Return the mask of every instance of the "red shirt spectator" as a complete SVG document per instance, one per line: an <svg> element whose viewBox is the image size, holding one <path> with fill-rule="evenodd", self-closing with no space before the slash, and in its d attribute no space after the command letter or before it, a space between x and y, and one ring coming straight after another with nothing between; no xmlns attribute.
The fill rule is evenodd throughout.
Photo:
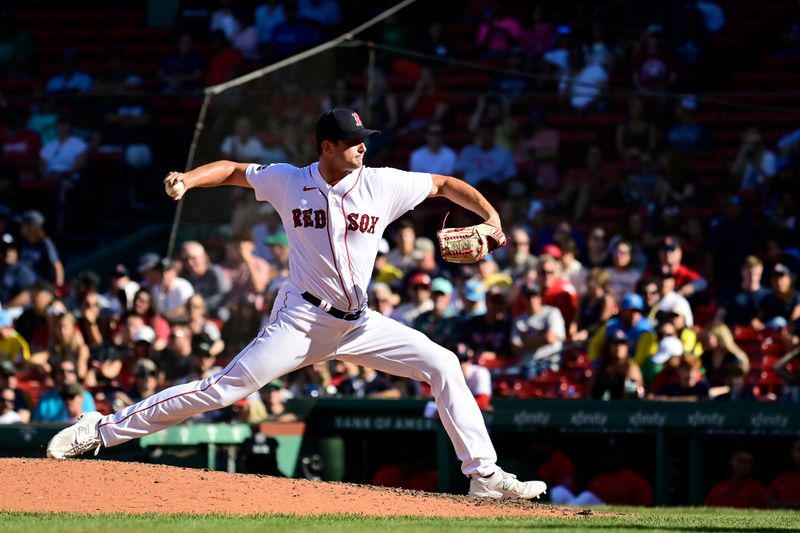
<svg viewBox="0 0 800 533"><path fill-rule="evenodd" d="M642 50L634 57L634 68L633 75L635 84L638 88L647 89L664 89L672 85L676 80L676 73L675 62L672 56L663 50L662 39L663 28L657 25L651 25L647 30L643 40Z"/></svg>
<svg viewBox="0 0 800 533"><path fill-rule="evenodd" d="M6 119L6 125L0 133L0 147L2 151L2 161L4 164L23 165L30 165L37 164L41 147L41 143L37 134L29 129L22 127L21 120L16 116L11 116Z"/></svg>
<svg viewBox="0 0 800 533"><path fill-rule="evenodd" d="M603 473L592 479L587 488L606 504L617 505L629 505L644 506L653 504L652 489L648 481L634 471L623 467L619 471Z"/></svg>
<svg viewBox="0 0 800 533"><path fill-rule="evenodd" d="M558 308L562 315L567 326L573 322L577 308L577 291L571 282L560 275L560 264L554 257L547 255L542 255L540 259L539 269L538 273L541 280L541 285L544 289L543 298L543 304Z"/></svg>
<svg viewBox="0 0 800 533"><path fill-rule="evenodd" d="M768 488L768 495L773 506L777 507L800 508L800 438L794 441L791 451L790 457L795 467L794 471L790 471L779 474L770 484Z"/></svg>

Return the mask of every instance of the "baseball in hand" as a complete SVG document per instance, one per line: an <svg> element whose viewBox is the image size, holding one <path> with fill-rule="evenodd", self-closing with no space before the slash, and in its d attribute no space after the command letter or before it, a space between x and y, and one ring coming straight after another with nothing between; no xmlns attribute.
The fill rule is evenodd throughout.
<svg viewBox="0 0 800 533"><path fill-rule="evenodd" d="M165 189L167 194L172 198L176 199L181 197L185 191L186 187L182 180L179 180L172 183L165 184Z"/></svg>

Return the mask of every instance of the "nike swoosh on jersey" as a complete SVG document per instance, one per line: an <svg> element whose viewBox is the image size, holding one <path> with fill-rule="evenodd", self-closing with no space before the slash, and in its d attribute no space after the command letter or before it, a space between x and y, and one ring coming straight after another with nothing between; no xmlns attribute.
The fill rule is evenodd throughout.
<svg viewBox="0 0 800 533"><path fill-rule="evenodd" d="M317 187L312 187L304 186L303 189L304 192L317 189Z"/></svg>

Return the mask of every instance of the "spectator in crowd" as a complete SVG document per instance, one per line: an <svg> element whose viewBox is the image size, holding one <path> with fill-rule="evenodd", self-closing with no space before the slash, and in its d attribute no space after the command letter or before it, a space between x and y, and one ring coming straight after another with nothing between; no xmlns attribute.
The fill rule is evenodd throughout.
<svg viewBox="0 0 800 533"><path fill-rule="evenodd" d="M670 385L678 379L677 369L682 357L686 352L682 342L677 336L677 332L672 324L668 322L659 325L657 333L658 337L657 349L653 355L645 359L641 366L642 373L645 386L653 393L661 394L666 386Z"/></svg>
<svg viewBox="0 0 800 533"><path fill-rule="evenodd" d="M32 177L30 171L38 165L41 141L37 133L26 127L20 112L16 111L9 111L5 117L3 127L0 131L0 162L5 169L15 174L17 170L27 169L27 180Z"/></svg>
<svg viewBox="0 0 800 533"><path fill-rule="evenodd" d="M7 309L27 306L31 301L31 295L29 290L36 281L36 275L27 264L20 262L17 242L10 233L5 233L0 238L0 304Z"/></svg>
<svg viewBox="0 0 800 533"><path fill-rule="evenodd" d="M543 53L551 48L555 43L555 28L549 19L544 7L540 4L535 4L531 7L530 16L530 23L522 27L522 34L520 39L523 51L531 59L537 59L541 57Z"/></svg>
<svg viewBox="0 0 800 533"><path fill-rule="evenodd" d="M136 293L140 288L139 284L131 279L128 269L124 264L118 263L111 270L108 289L103 296L108 303L108 309L113 317L118 318L125 314L132 309L134 298Z"/></svg>
<svg viewBox="0 0 800 533"><path fill-rule="evenodd" d="M431 291L431 279L429 275L423 272L418 272L413 274L408 278L407 285L407 293L408 301L395 308L392 318L406 325L411 325L418 316L422 313L430 311L434 308L434 304Z"/></svg>
<svg viewBox="0 0 800 533"><path fill-rule="evenodd" d="M769 498L766 488L758 481L751 477L754 464L754 455L749 449L738 448L730 456L730 465L732 472L732 476L713 485L706 497L705 506L744 508L769 508Z"/></svg>
<svg viewBox="0 0 800 533"><path fill-rule="evenodd" d="M299 17L313 22L324 28L336 28L341 22L342 14L339 0L298 0L297 4Z"/></svg>
<svg viewBox="0 0 800 533"><path fill-rule="evenodd" d="M491 409L492 385L492 381L490 371L486 367L479 365L475 359L475 353L468 344L459 341L450 348L458 357L466 382L476 401L480 409L484 411Z"/></svg>
<svg viewBox="0 0 800 533"><path fill-rule="evenodd" d="M157 352L163 350L167 345L170 333L170 327L167 321L161 316L156 314L152 296L149 290L145 288L140 288L134 296L132 309L129 314L141 317L144 324L150 326L156 332L156 339L153 345L153 349Z"/></svg>
<svg viewBox="0 0 800 533"><path fill-rule="evenodd" d="M0 390L0 425L9 424L21 424L25 422L21 414L16 411L15 406L16 399L14 390L7 387L2 387Z"/></svg>
<svg viewBox="0 0 800 533"><path fill-rule="evenodd" d="M520 126L516 136L517 140L514 149L515 162L520 173L533 175L533 185L548 191L555 191L561 184L557 166L560 143L560 134L555 128L548 127L545 114L541 109L536 108L530 113L528 122Z"/></svg>
<svg viewBox="0 0 800 533"><path fill-rule="evenodd" d="M404 219L398 222L393 237L395 245L389 252L387 257L388 263L406 273L417 265L413 255L415 249L416 239L416 232L413 224L410 220Z"/></svg>
<svg viewBox="0 0 800 533"><path fill-rule="evenodd" d="M370 289L369 307L385 316L390 316L394 313L395 307L399 300L388 284L381 282L373 282Z"/></svg>
<svg viewBox="0 0 800 533"><path fill-rule="evenodd" d="M192 36L186 33L179 36L176 51L163 58L159 67L158 76L162 84L162 89L168 93L195 92L201 89L203 80L206 63L202 55L195 51Z"/></svg>
<svg viewBox="0 0 800 533"><path fill-rule="evenodd" d="M607 270L600 268L591 268L587 280L587 289L579 301L576 317L576 325L575 330L571 336L572 340L581 342L591 338L598 326L604 324L617 313L617 302L608 290L609 282L609 275Z"/></svg>
<svg viewBox="0 0 800 533"><path fill-rule="evenodd" d="M677 72L674 57L664 49L663 27L657 24L651 24L646 30L639 45L639 49L633 59L633 79L635 88L646 91L667 91L677 82Z"/></svg>
<svg viewBox="0 0 800 533"><path fill-rule="evenodd" d="M633 172L627 177L627 201L633 205L644 205L649 212L655 211L657 207L664 204L668 189L668 184L659 170L653 157L646 153L640 156L637 161L630 162L634 167Z"/></svg>
<svg viewBox="0 0 800 533"><path fill-rule="evenodd" d="M722 200L721 214L711 219L708 225L708 231L704 238L705 260L709 266L707 270L713 274L713 279L717 288L718 300L723 303L737 293L741 282L741 270L733 269L733 265L742 265L746 258L749 263L754 263L753 259L747 259L748 255L756 248L754 231L751 218L745 210L741 197L734 195L725 195Z"/></svg>
<svg viewBox="0 0 800 533"><path fill-rule="evenodd" d="M487 361L496 360L502 363L511 361L512 354L510 341L511 321L509 314L508 290L495 286L486 291L486 313L463 319L462 329L466 336L466 342L475 352L475 361L484 365Z"/></svg>
<svg viewBox="0 0 800 533"><path fill-rule="evenodd" d="M0 308L0 363L7 361L15 364L18 368L22 368L26 365L34 365L40 367L45 367L46 363L46 354L37 354L37 359L33 360L29 344L14 328L12 316L5 310Z"/></svg>
<svg viewBox="0 0 800 533"><path fill-rule="evenodd" d="M587 251L582 262L588 268L607 268L611 263L606 233L603 228L598 226L591 229L587 242Z"/></svg>
<svg viewBox="0 0 800 533"><path fill-rule="evenodd" d="M562 99L567 102L572 109L583 111L598 107L600 105L599 101L603 88L609 77L603 65L596 63L587 63L582 49L577 47L570 50L569 59L569 69L562 74L558 89Z"/></svg>
<svg viewBox="0 0 800 533"><path fill-rule="evenodd" d="M249 235L244 233L239 233L225 243L225 260L221 265L224 271L230 287L226 303L226 307L242 298L246 298L260 310L263 305L263 294L267 287L270 280L270 265L263 259L254 255L255 245Z"/></svg>
<svg viewBox="0 0 800 533"><path fill-rule="evenodd" d="M590 398L607 400L630 399L637 399L642 397L644 393L644 383L641 369L630 357L630 349L629 340L625 332L619 328L608 341L604 352L596 369L592 374L587 385Z"/></svg>
<svg viewBox="0 0 800 533"><path fill-rule="evenodd" d="M90 291L81 299L79 308L76 312L78 317L78 323L81 333L89 346L101 343L106 338L109 331L109 317L104 311L104 306L101 300L101 295L95 291ZM53 313L52 309L49 313Z"/></svg>
<svg viewBox="0 0 800 533"><path fill-rule="evenodd" d="M232 0L219 0L219 8L215 10L211 13L209 31L220 31L224 33L228 39L232 39L239 29L239 27L232 4Z"/></svg>
<svg viewBox="0 0 800 533"><path fill-rule="evenodd" d="M16 321L16 328L22 337L28 341L34 352L46 349L49 343L50 334L49 321L49 311L55 300L55 294L52 286L44 282L38 282L30 288L31 296L31 305L23 311Z"/></svg>
<svg viewBox="0 0 800 533"><path fill-rule="evenodd" d="M764 323L759 317L759 312L770 292L769 290L761 285L761 280L763 272L763 263L758 257L750 255L746 258L741 268L741 283L739 292L727 301L721 302L717 312L716 320L721 320L730 326L750 326L758 330L763 329Z"/></svg>
<svg viewBox="0 0 800 533"><path fill-rule="evenodd" d="M731 167L731 173L739 182L741 192L756 193L760 190L765 190L771 180L777 173L777 160L775 154L766 148L761 132L756 128L750 128L743 133L741 146Z"/></svg>
<svg viewBox="0 0 800 533"><path fill-rule="evenodd" d="M217 323L209 319L206 314L206 305L202 295L195 293L186 301L186 314L191 332L193 345L200 343L206 343L209 345L207 349L209 356L217 357L224 349L224 342L221 338L221 333Z"/></svg>
<svg viewBox="0 0 800 533"><path fill-rule="evenodd" d="M269 262L272 273L273 283L280 280L281 284L285 280L289 278L290 273L289 268L289 248L288 237L285 231L280 231L265 237L264 242L269 248L272 258Z"/></svg>
<svg viewBox="0 0 800 533"><path fill-rule="evenodd" d="M66 386L72 385L80 387L76 364L70 361L62 361L59 365L52 366L52 373L53 387L46 390L40 395L32 416L33 422L69 422L73 416L68 407L72 407L74 413L73 401L68 401L75 397L63 394ZM87 412L96 410L93 396L82 388L80 393L81 399L82 411ZM74 386L70 393L76 392Z"/></svg>
<svg viewBox="0 0 800 533"><path fill-rule="evenodd" d="M73 121L65 115L61 115L56 123L56 138L44 143L39 153L40 161L40 173L43 178L49 180L58 180L59 184L69 182L73 184L80 180L81 171L85 168L89 147L85 141L73 133Z"/></svg>
<svg viewBox="0 0 800 533"><path fill-rule="evenodd" d="M66 412L66 418L59 421L71 424L77 421L85 413L85 395L87 392L77 381L63 386L59 392L65 406Z"/></svg>
<svg viewBox="0 0 800 533"><path fill-rule="evenodd" d="M22 423L26 423L30 422L31 416L31 405L29 395L19 387L19 380L17 376L18 371L12 363L7 361L0 364L0 390L6 389L10 389L14 395L14 400L13 409L22 419Z"/></svg>
<svg viewBox="0 0 800 533"><path fill-rule="evenodd" d="M271 56L275 58L284 58L304 49L309 48L322 40L322 33L312 24L298 15L298 9L294 2L283 3L284 15L284 20L273 27L268 45L271 50Z"/></svg>
<svg viewBox="0 0 800 533"><path fill-rule="evenodd" d="M478 127L477 142L464 147L460 153L456 163L455 172L459 175L468 183L474 186L480 186L484 181L496 186L515 177L517 173L515 164L512 154L508 149L495 144L495 124L488 122L484 122Z"/></svg>
<svg viewBox="0 0 800 533"><path fill-rule="evenodd" d="M712 391L713 399L719 401L744 401L749 402L756 401L756 397L753 391L753 387L746 383L746 374L742 367L737 364L732 364L723 369L723 387L719 387Z"/></svg>
<svg viewBox="0 0 800 533"><path fill-rule="evenodd" d="M221 266L212 263L203 245L196 241L185 241L181 248L181 256L184 268L181 272L183 276L191 285L195 293L202 296L209 314L214 315L225 300L229 287L225 274Z"/></svg>
<svg viewBox="0 0 800 533"><path fill-rule="evenodd" d="M484 314L486 311L485 301L486 293L486 288L480 280L474 279L469 279L464 281L459 289L460 311L459 317L463 319L468 319L472 317Z"/></svg>
<svg viewBox="0 0 800 533"><path fill-rule="evenodd" d="M621 240L613 247L611 256L612 266L608 269L609 275L609 291L615 299L620 300L624 294L632 293L636 290L636 285L643 273L634 267L632 261L632 246L630 242L625 240Z"/></svg>
<svg viewBox="0 0 800 533"><path fill-rule="evenodd" d="M789 455L791 463L792 469L777 475L768 486L768 493L771 507L796 509L800 508L800 439L796 439L792 444Z"/></svg>
<svg viewBox="0 0 800 533"><path fill-rule="evenodd" d="M285 14L282 3L278 0L260 1L254 12L255 22L259 45L263 45L271 41L272 33L273 29L279 24L285 21Z"/></svg>
<svg viewBox="0 0 800 533"><path fill-rule="evenodd" d="M89 92L92 87L92 77L78 68L77 56L74 50L70 49L65 52L63 56L59 71L47 80L44 88L46 93L63 95Z"/></svg>
<svg viewBox="0 0 800 533"><path fill-rule="evenodd" d="M558 504L583 505L615 505L648 506L653 504L652 488L646 479L631 469L624 466L625 458L625 451L620 443L614 439L610 439L603 448L602 457L604 467L602 472L591 479L587 486L586 490L576 496L564 486L554 487L551 491L551 502Z"/></svg>
<svg viewBox="0 0 800 533"><path fill-rule="evenodd" d="M227 159L242 161L249 161L266 164L285 161L290 158L281 147L266 147L259 138L253 133L251 121L247 116L240 116L235 120L232 134L225 137L220 148L222 155Z"/></svg>
<svg viewBox="0 0 800 533"><path fill-rule="evenodd" d="M527 376L538 376L549 370L558 370L560 366L562 345L566 337L566 330L563 317L557 308L542 304L542 289L537 285L526 285L520 290L525 298L526 308L525 313L513 320L510 340L512 352L520 359Z"/></svg>
<svg viewBox="0 0 800 533"><path fill-rule="evenodd" d="M159 356L159 365L164 374L162 386L170 386L191 372L191 357L193 353L192 338L191 330L187 321L183 319L178 319L171 322L169 341L166 348Z"/></svg>
<svg viewBox="0 0 800 533"><path fill-rule="evenodd" d="M430 288L433 300L433 306L431 310L420 313L413 321L413 328L424 333L438 344L443 345L451 343L456 336L457 323L455 319L456 313L451 306L451 296L453 292L453 285L448 279L439 277L432 279Z"/></svg>
<svg viewBox="0 0 800 533"><path fill-rule="evenodd" d="M454 172L457 155L451 148L443 144L444 126L440 123L432 123L428 125L426 132L426 144L416 149L411 153L409 161L409 170L413 172L426 172L445 175L452 175Z"/></svg>
<svg viewBox="0 0 800 533"><path fill-rule="evenodd" d="M746 353L737 345L729 328L723 323L715 323L706 328L701 337L703 352L701 360L705 375L711 387L720 387L726 385L726 375L731 365L738 366L745 375L750 367L749 359Z"/></svg>
<svg viewBox="0 0 800 533"><path fill-rule="evenodd" d="M234 78L241 74L246 62L245 58L242 54L226 37L223 32L217 30L212 32L208 37L209 48L208 59L208 66L206 70L205 83L208 86L218 85Z"/></svg>
<svg viewBox="0 0 800 533"><path fill-rule="evenodd" d="M119 405L124 408L151 396L159 390L158 384L159 380L159 371L155 362L150 359L140 359L135 362L132 370L133 380L132 386L127 389L116 394L114 405Z"/></svg>
<svg viewBox="0 0 800 533"><path fill-rule="evenodd" d="M589 270L578 259L579 250L575 242L572 238L568 238L561 246L559 259L561 263L562 271L562 276L566 278L575 288L579 298L587 293L587 279L589 275Z"/></svg>
<svg viewBox="0 0 800 533"><path fill-rule="evenodd" d="M640 365L648 355L646 351L652 342L653 330L652 324L644 315L644 302L641 296L635 293L628 293L623 296L619 303L620 311L619 315L608 320L604 325L597 329L595 333L591 338L587 350L591 360L597 359L604 350L608 340L612 338L617 330L624 330L630 342L633 359Z"/></svg>
<svg viewBox="0 0 800 533"><path fill-rule="evenodd" d="M762 321L767 324L778 316L793 324L800 320L800 293L794 288L792 273L786 265L779 263L773 267L770 277L771 290L764 298L758 313Z"/></svg>
<svg viewBox="0 0 800 533"><path fill-rule="evenodd" d="M658 312L675 314L682 322L678 328L680 330L694 327L694 320L691 306L687 299L681 294L675 290L675 280L674 276L670 270L664 269L661 274L660 284L661 286L661 297L655 307Z"/></svg>
<svg viewBox="0 0 800 533"><path fill-rule="evenodd" d="M545 430L535 432L530 445L532 463L538 465L536 470L537 478L548 484L552 491L556 487L563 487L570 491L575 491L577 479L575 466L571 458L555 446L554 439L551 431Z"/></svg>
<svg viewBox="0 0 800 533"><path fill-rule="evenodd" d="M52 331L53 337L48 352L48 364L52 367L59 365L64 361L71 362L75 365L79 380L84 380L88 373L90 353L89 347L84 340L79 328L75 315L67 312L52 317L53 323Z"/></svg>
<svg viewBox="0 0 800 533"><path fill-rule="evenodd" d="M168 320L185 316L186 310L186 302L194 292L193 285L177 274L181 264L178 261L164 258L152 267L158 281L150 287L150 293L159 312Z"/></svg>
<svg viewBox="0 0 800 533"><path fill-rule="evenodd" d="M641 98L633 97L629 100L627 117L616 129L616 146L619 156L626 160L639 160L644 154L654 155L657 147L657 131L655 126L646 120L644 103Z"/></svg>
<svg viewBox="0 0 800 533"><path fill-rule="evenodd" d="M684 96L674 107L675 119L674 123L667 131L665 140L668 148L676 153L671 157L678 157L682 156L689 157L695 156L707 150L710 143L707 129L697 121L695 115L698 105L696 99L692 96Z"/></svg>
<svg viewBox="0 0 800 533"><path fill-rule="evenodd" d="M511 14L507 10L501 1L494 1L484 12L484 19L479 26L476 41L481 51L488 57L504 57L519 50L523 29L521 22Z"/></svg>
<svg viewBox="0 0 800 533"><path fill-rule="evenodd" d="M241 53L243 57L249 61L259 61L260 55L257 30L255 24L254 12L239 9L234 14L238 28L236 32L230 39L233 47Z"/></svg>
<svg viewBox="0 0 800 533"><path fill-rule="evenodd" d="M44 228L45 218L39 211L30 210L23 213L20 218L20 230L22 238L19 242L19 261L31 269L36 275L38 280L51 284L58 288L64 286L64 268L55 245L45 232Z"/></svg>
<svg viewBox="0 0 800 533"><path fill-rule="evenodd" d="M492 286L497 285L507 288L509 288L513 285L513 281L512 277L505 273L499 271L498 265L492 254L487 254L481 258L477 264L478 276L487 289Z"/></svg>
<svg viewBox="0 0 800 533"><path fill-rule="evenodd" d="M549 306L556 307L561 313L567 327L571 329L575 318L578 300L576 289L569 280L561 275L561 263L552 255L542 253L539 257L537 273L543 296L543 303Z"/></svg>
<svg viewBox="0 0 800 533"><path fill-rule="evenodd" d="M529 269L536 269L538 262L538 258L531 252L531 239L527 229L521 226L514 226L508 234L509 238L507 251L502 271L515 279L522 277Z"/></svg>
<svg viewBox="0 0 800 533"><path fill-rule="evenodd" d="M489 124L493 125L494 131L494 144L500 147L511 149L513 146L513 137L517 126L510 116L508 102L498 95L491 93L483 93L478 99L477 104L472 113L468 125L469 131L474 134L478 134L482 124Z"/></svg>
<svg viewBox="0 0 800 533"><path fill-rule="evenodd" d="M708 287L708 283L700 274L683 263L683 252L680 240L677 236L671 235L665 237L662 245L659 249L659 264L662 271L667 267L674 277L675 290L680 294L688 298L696 294L702 293Z"/></svg>
<svg viewBox="0 0 800 533"><path fill-rule="evenodd" d="M709 399L710 388L709 384L700 372L701 364L700 360L696 356L689 354L683 354L679 362L677 369L677 379L668 384L658 393L666 399L672 399L684 401L695 401Z"/></svg>

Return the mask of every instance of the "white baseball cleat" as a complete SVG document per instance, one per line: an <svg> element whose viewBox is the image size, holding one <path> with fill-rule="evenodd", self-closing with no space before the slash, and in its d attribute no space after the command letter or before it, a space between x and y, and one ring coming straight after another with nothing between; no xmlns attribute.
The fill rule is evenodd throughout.
<svg viewBox="0 0 800 533"><path fill-rule="evenodd" d="M96 456L102 443L99 431L99 423L103 416L100 412L93 411L81 415L76 423L58 432L48 443L46 452L48 457L59 460L76 457L84 453L94 450Z"/></svg>
<svg viewBox="0 0 800 533"><path fill-rule="evenodd" d="M478 474L473 474L471 478L469 492L470 496L488 497L498 499L512 499L516 498L527 499L539 498L542 494L546 493L547 485L541 481L531 481L523 482L518 480L514 474L508 473L499 468L495 473L487 477L483 477Z"/></svg>

